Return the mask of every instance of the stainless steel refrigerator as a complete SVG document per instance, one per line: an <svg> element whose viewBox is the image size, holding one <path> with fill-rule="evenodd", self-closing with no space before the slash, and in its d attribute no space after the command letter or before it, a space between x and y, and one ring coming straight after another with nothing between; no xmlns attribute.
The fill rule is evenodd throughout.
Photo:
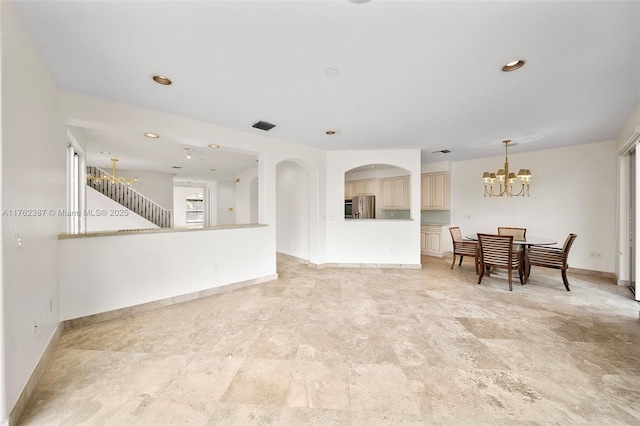
<svg viewBox="0 0 640 426"><path fill-rule="evenodd" d="M375 219L375 196L353 196L352 199L352 218L357 219Z"/></svg>

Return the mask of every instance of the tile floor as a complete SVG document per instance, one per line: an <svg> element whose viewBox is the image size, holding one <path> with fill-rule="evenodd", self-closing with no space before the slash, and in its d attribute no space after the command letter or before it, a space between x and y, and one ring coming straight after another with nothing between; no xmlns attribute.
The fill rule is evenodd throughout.
<svg viewBox="0 0 640 426"><path fill-rule="evenodd" d="M450 270L450 259L429 258L423 270L377 269L313 269L281 258L277 281L128 317L65 331L20 421L20 425L303 425L496 424L501 425L640 424L640 308L627 289L589 276L569 274L572 290L566 293L558 271L534 268L529 283L509 293L505 277L498 274L478 285L471 264Z"/></svg>

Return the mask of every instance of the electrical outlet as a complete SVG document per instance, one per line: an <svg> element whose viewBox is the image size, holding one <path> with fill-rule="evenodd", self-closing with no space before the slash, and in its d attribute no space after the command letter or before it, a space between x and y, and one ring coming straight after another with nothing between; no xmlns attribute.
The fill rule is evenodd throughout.
<svg viewBox="0 0 640 426"><path fill-rule="evenodd" d="M466 220L470 220L471 219L471 215L464 215L464 219Z"/></svg>
<svg viewBox="0 0 640 426"><path fill-rule="evenodd" d="M594 251L590 253L590 257L592 258L596 258L601 259L603 257L603 253Z"/></svg>
<svg viewBox="0 0 640 426"><path fill-rule="evenodd" d="M36 334L37 332L38 325L37 324L35 320L33 323L33 334Z"/></svg>
<svg viewBox="0 0 640 426"><path fill-rule="evenodd" d="M22 238L20 234L18 233L19 234L15 234L16 252L20 251L22 246Z"/></svg>

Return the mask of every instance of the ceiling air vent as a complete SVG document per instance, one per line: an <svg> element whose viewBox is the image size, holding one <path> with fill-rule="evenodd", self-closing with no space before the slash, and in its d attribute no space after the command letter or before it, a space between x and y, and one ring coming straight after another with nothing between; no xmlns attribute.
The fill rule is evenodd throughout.
<svg viewBox="0 0 640 426"><path fill-rule="evenodd" d="M431 153L438 154L446 154L451 152L451 151L447 149L445 149L441 150L434 151Z"/></svg>
<svg viewBox="0 0 640 426"><path fill-rule="evenodd" d="M260 130L268 131L273 128L275 127L275 125L264 121L259 121L252 125L253 128L261 129Z"/></svg>

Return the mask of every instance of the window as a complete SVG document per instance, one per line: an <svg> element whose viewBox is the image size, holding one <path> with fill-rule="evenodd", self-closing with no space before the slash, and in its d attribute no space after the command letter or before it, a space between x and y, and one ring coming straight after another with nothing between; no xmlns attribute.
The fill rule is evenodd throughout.
<svg viewBox="0 0 640 426"><path fill-rule="evenodd" d="M186 220L187 224L201 225L204 221L204 210L203 195L200 193L192 193L186 200Z"/></svg>

